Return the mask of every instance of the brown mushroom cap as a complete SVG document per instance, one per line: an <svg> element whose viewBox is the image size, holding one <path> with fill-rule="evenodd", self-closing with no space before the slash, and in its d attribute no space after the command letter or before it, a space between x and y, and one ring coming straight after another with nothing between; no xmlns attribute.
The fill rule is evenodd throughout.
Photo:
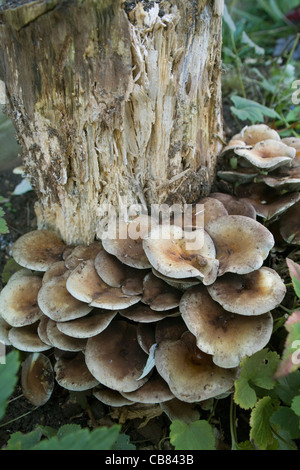
<svg viewBox="0 0 300 470"><path fill-rule="evenodd" d="M102 332L106 328L116 315L118 313L115 311L111 311L94 308L90 314L84 317L74 320L61 322L57 322L57 329L66 335L76 338L88 338L96 335Z"/></svg>
<svg viewBox="0 0 300 470"><path fill-rule="evenodd" d="M151 404L164 402L174 398L173 394L170 390L167 384L160 375L154 373L146 383L141 387L139 389L132 392L122 392L122 395L126 398L132 401L139 403Z"/></svg>
<svg viewBox="0 0 300 470"><path fill-rule="evenodd" d="M210 197L215 198L221 202L226 209L228 215L243 215L251 218L256 220L256 212L252 204L242 199L240 199L232 195L224 193L217 192L211 193Z"/></svg>
<svg viewBox="0 0 300 470"><path fill-rule="evenodd" d="M158 372L167 383L174 396L185 402L196 402L205 400L209 398L215 397L231 389L236 377L236 370L232 369L223 369L214 364L211 357L197 348L195 337L189 332L185 332L179 340L165 340L160 343L155 351L155 363Z"/></svg>
<svg viewBox="0 0 300 470"><path fill-rule="evenodd" d="M203 205L204 215L204 228L210 221L215 219L221 216L228 215L228 213L226 209L221 201L216 199L217 198L208 197L204 197L199 200L196 205L196 207L200 205ZM195 214L195 208L192 213Z"/></svg>
<svg viewBox="0 0 300 470"><path fill-rule="evenodd" d="M63 276L67 276L66 272L67 273L69 272L67 267L65 266L65 262L63 261L57 261L52 264L44 273L42 280L43 283L45 283L53 279L53 278L57 278Z"/></svg>
<svg viewBox="0 0 300 470"><path fill-rule="evenodd" d="M284 213L280 219L279 225L280 229L280 233L283 239L288 243L292 245L300 245L300 201L292 206Z"/></svg>
<svg viewBox="0 0 300 470"><path fill-rule="evenodd" d="M36 406L43 406L48 401L52 394L54 386L54 377L53 368L50 359L45 355L41 353L32 353L26 358L22 364L21 377L21 385L23 394L29 402Z"/></svg>
<svg viewBox="0 0 300 470"><path fill-rule="evenodd" d="M77 352L84 350L86 343L86 339L82 338L76 338L66 335L60 331L57 327L57 323L49 318L47 325L47 336L53 347L57 348L64 351Z"/></svg>
<svg viewBox="0 0 300 470"><path fill-rule="evenodd" d="M158 321L166 317L179 315L179 311L177 307L171 310L156 311L147 305L140 303L127 308L128 309L123 309L119 311L120 315L128 319L136 322L145 323L150 323Z"/></svg>
<svg viewBox="0 0 300 470"><path fill-rule="evenodd" d="M11 344L8 338L8 334L11 328L12 328L0 315L0 343L2 343L5 345L11 345Z"/></svg>
<svg viewBox="0 0 300 470"><path fill-rule="evenodd" d="M254 145L253 149L248 149L238 148L235 150L235 154L243 158L253 166L256 168L272 170L281 166L290 165L296 154L296 150L280 141L268 139L257 143Z"/></svg>
<svg viewBox="0 0 300 470"><path fill-rule="evenodd" d="M180 226L165 225L155 227L143 241L144 249L150 262L154 269L166 276L175 278L202 277L203 283L208 284L214 282L216 277L219 263L215 258L215 246L210 236L202 229L198 229L192 232L183 231Z"/></svg>
<svg viewBox="0 0 300 470"><path fill-rule="evenodd" d="M21 351L32 352L42 352L51 349L52 347L41 340L38 334L38 323L19 327L12 327L8 334L8 338L12 346Z"/></svg>
<svg viewBox="0 0 300 470"><path fill-rule="evenodd" d="M151 217L145 215L141 215L136 218L127 222L119 220L118 223L117 233L108 233L102 241L103 246L106 251L114 256L126 265L139 269L146 269L151 267L143 248L143 239L148 233L149 229L154 222Z"/></svg>
<svg viewBox="0 0 300 470"><path fill-rule="evenodd" d="M92 375L86 366L84 354L80 352L70 358L62 357L57 360L54 367L55 377L60 386L66 389L73 391L83 391L91 389L99 384L99 382Z"/></svg>
<svg viewBox="0 0 300 470"><path fill-rule="evenodd" d="M225 274L216 280L214 284L207 287L208 292L214 300L221 304L224 309L230 312L245 315L260 315L269 312L278 306L282 301L286 293L286 288L284 283L278 274L272 269L267 267L263 267L246 275L241 275L230 273Z"/></svg>
<svg viewBox="0 0 300 470"><path fill-rule="evenodd" d="M161 311L174 309L174 308L178 307L181 296L181 292L167 284L165 281L157 277L151 272L144 277L143 286L143 294L141 300L144 303L150 306L152 310Z"/></svg>
<svg viewBox="0 0 300 470"><path fill-rule="evenodd" d="M46 271L51 264L62 259L63 252L66 246L59 236L54 232L46 230L34 230L23 235L14 243L12 251L13 257L18 264L26 268L38 271Z"/></svg>
<svg viewBox="0 0 300 470"><path fill-rule="evenodd" d="M121 395L121 393L115 390L113 390L109 388L102 385L98 385L93 391L93 395L101 402L109 406L118 407L133 405L135 402L128 399Z"/></svg>
<svg viewBox="0 0 300 470"><path fill-rule="evenodd" d="M264 124L255 124L248 126L244 127L241 132L240 135L243 141L248 145L252 146L259 142L272 139L270 140L280 141L281 139L279 133L275 130Z"/></svg>
<svg viewBox="0 0 300 470"><path fill-rule="evenodd" d="M228 312L218 303L213 300L204 286L198 286L185 292L180 303L180 310L183 318L189 330L195 337L198 348L202 351L213 356L213 362L220 367L229 368L237 367L243 357L251 355L265 347L271 337L273 326L272 314L268 313L256 316L251 316L239 315Z"/></svg>
<svg viewBox="0 0 300 470"><path fill-rule="evenodd" d="M2 290L0 296L0 314L7 323L14 327L20 327L34 323L43 315L38 305L37 296L42 284L42 280L40 276L29 276L26 275L15 278L14 280L10 280Z"/></svg>
<svg viewBox="0 0 300 470"><path fill-rule="evenodd" d="M74 269L79 264L83 261L94 259L100 251L104 250L100 241L96 241L87 246L81 245L75 246L65 258L65 266L69 269Z"/></svg>
<svg viewBox="0 0 300 470"><path fill-rule="evenodd" d="M229 215L217 219L209 223L206 229L213 240L216 248L216 256L220 263L218 275L220 276L226 272L231 272L239 274L246 274L260 268L274 245L274 238L270 231L258 222L246 216L233 215Z"/></svg>
<svg viewBox="0 0 300 470"><path fill-rule="evenodd" d="M57 321L64 321L71 320L82 317L88 314L93 308L85 303L80 301L70 294L66 287L66 276L61 276L58 278L54 278L49 281L44 283L38 293L38 304L42 312L51 319Z"/></svg>
<svg viewBox="0 0 300 470"><path fill-rule="evenodd" d="M140 301L141 296L127 295L119 288L111 287L103 281L96 271L94 264L94 260L87 260L78 265L71 273L68 278L65 286L72 296L81 301L87 303L91 306L105 309L114 310L126 308Z"/></svg>
<svg viewBox="0 0 300 470"><path fill-rule="evenodd" d="M300 138L294 137L287 137L282 139L282 142L289 146L294 148L296 151L296 155L294 159L293 158L292 166L295 167L299 167L300 165Z"/></svg>
<svg viewBox="0 0 300 470"><path fill-rule="evenodd" d="M139 380L142 374L147 361L148 356L140 347L137 340L137 333L136 326L124 321L113 321L103 332L98 335L88 339L85 352L86 364L93 376L102 384L109 388L123 392L130 392L139 388L148 380L147 376Z"/></svg>

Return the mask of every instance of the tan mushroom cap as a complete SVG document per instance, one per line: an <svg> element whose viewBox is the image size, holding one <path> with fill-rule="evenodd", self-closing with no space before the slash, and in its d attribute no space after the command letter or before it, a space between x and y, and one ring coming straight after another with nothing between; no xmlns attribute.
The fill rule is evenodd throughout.
<svg viewBox="0 0 300 470"><path fill-rule="evenodd" d="M81 245L75 246L65 258L65 266L69 269L74 269L79 264L83 261L94 259L100 251L104 250L100 241L96 241L87 246Z"/></svg>
<svg viewBox="0 0 300 470"><path fill-rule="evenodd" d="M44 315L40 318L38 325L37 330L38 335L42 341L43 342L48 345L52 347L53 346L51 342L48 337L47 332L47 327L48 323L50 320L50 318Z"/></svg>
<svg viewBox="0 0 300 470"><path fill-rule="evenodd" d="M58 358L54 366L55 378L58 384L62 387L68 390L75 391L82 391L89 390L98 385L100 383L92 375L86 366L84 354L80 352L70 358L64 357Z"/></svg>
<svg viewBox="0 0 300 470"><path fill-rule="evenodd" d="M210 284L216 279L219 262L215 259L215 246L210 236L202 229L198 229L192 232L183 231L181 227L169 225L163 225L154 228L144 240L143 243L144 249L151 264L155 270L166 276L175 278L200 277L205 284Z"/></svg>
<svg viewBox="0 0 300 470"><path fill-rule="evenodd" d="M167 276L166 276L159 272L154 268L152 268L152 271L155 276L163 280L172 287L173 287L181 291L183 291L192 286L199 284L202 281L197 277L191 277L182 279L180 278L174 278Z"/></svg>
<svg viewBox="0 0 300 470"><path fill-rule="evenodd" d="M253 166L256 168L272 170L281 166L290 165L296 154L296 150L280 141L268 139L260 142L256 143L252 149L246 149L238 148L235 150L235 154L243 158Z"/></svg>
<svg viewBox="0 0 300 470"><path fill-rule="evenodd" d="M237 315L227 311L218 303L213 300L204 286L193 287L183 295L180 305L180 310L183 318L189 330L195 337L198 348L213 357L213 362L220 367L227 368L233 368L238 366L242 358L251 355L265 347L271 337L273 326L273 319L270 313L254 316Z"/></svg>
<svg viewBox="0 0 300 470"><path fill-rule="evenodd" d="M169 285L163 280L157 277L151 272L144 277L143 286L143 294L141 300L144 303L150 306L152 310L161 311L174 309L174 308L178 307L181 296L181 292L177 289L174 288Z"/></svg>
<svg viewBox="0 0 300 470"><path fill-rule="evenodd" d="M54 232L46 230L35 230L22 235L14 244L12 250L13 257L18 264L26 268L38 271L46 271L51 264L62 259L63 252L66 246L59 236L59 235Z"/></svg>
<svg viewBox="0 0 300 470"><path fill-rule="evenodd" d="M78 265L71 273L68 278L66 283L66 287L70 294L77 299L88 304L93 307L95 307L112 310L116 310L126 308L140 301L141 296L129 295L124 294L121 288L111 287L103 281L96 271L94 264L94 260L87 260Z"/></svg>
<svg viewBox="0 0 300 470"><path fill-rule="evenodd" d="M282 142L289 146L294 148L296 151L296 155L294 159L293 158L292 166L295 167L299 167L300 165L300 138L296 137L287 137L282 139Z"/></svg>
<svg viewBox="0 0 300 470"><path fill-rule="evenodd" d="M132 392L122 392L122 395L126 398L137 403L151 404L160 403L170 400L175 397L174 396L170 389L168 385L161 376L156 373L153 373L149 380L141 387L137 390Z"/></svg>
<svg viewBox="0 0 300 470"><path fill-rule="evenodd" d="M32 353L26 358L22 364L21 375L21 385L23 394L29 402L36 406L43 406L48 401L52 394L54 387L54 374L52 365L50 359L45 355L41 353Z"/></svg>
<svg viewBox="0 0 300 470"><path fill-rule="evenodd" d="M146 269L151 267L143 248L143 238L148 234L149 230L154 223L154 219L149 216L141 214L141 215L134 219L129 221L118 220L118 227L115 235L114 230L112 233L108 232L102 242L104 249L109 253L115 256L120 261L126 265L139 269Z"/></svg>
<svg viewBox="0 0 300 470"><path fill-rule="evenodd" d="M299 167L291 168L286 171L278 172L278 174L267 175L261 176L261 180L269 187L274 188L280 191L280 192L287 191L287 192L300 191L300 165ZM283 168L278 169L283 171Z"/></svg>
<svg viewBox="0 0 300 470"><path fill-rule="evenodd" d="M53 278L57 278L62 276L66 277L69 272L67 267L65 266L65 262L63 261L59 261L55 262L45 271L42 279L43 283L45 283L53 279Z"/></svg>
<svg viewBox="0 0 300 470"><path fill-rule="evenodd" d="M11 344L8 338L8 334L12 326L10 325L0 316L0 342L7 346Z"/></svg>
<svg viewBox="0 0 300 470"><path fill-rule="evenodd" d="M251 218L256 220L256 212L252 204L244 200L232 195L224 193L216 192L210 194L210 197L220 201L226 209L228 215L243 215Z"/></svg>
<svg viewBox="0 0 300 470"><path fill-rule="evenodd" d="M64 321L71 320L82 317L88 314L93 308L85 303L80 301L70 294L66 287L66 276L61 276L58 278L54 278L49 281L44 283L38 293L37 300L38 298L38 304L42 312L51 319L57 321Z"/></svg>
<svg viewBox="0 0 300 470"><path fill-rule="evenodd" d="M210 221L222 216L227 215L228 215L228 213L222 201L212 197L211 196L201 198L197 203L196 207L200 205L204 205L204 228Z"/></svg>
<svg viewBox="0 0 300 470"><path fill-rule="evenodd" d="M140 303L127 308L128 309L123 309L119 311L120 315L126 318L135 322L145 323L149 323L156 322L166 317L179 315L179 311L177 307L171 310L167 310L159 311L152 310L150 306Z"/></svg>
<svg viewBox="0 0 300 470"><path fill-rule="evenodd" d="M60 331L57 327L57 323L49 318L47 325L47 336L53 347L57 348L64 351L75 352L79 352L85 349L86 343L86 339L82 338L76 338L66 335Z"/></svg>
<svg viewBox="0 0 300 470"><path fill-rule="evenodd" d="M84 317L77 319L69 321L59 322L58 321L56 325L59 331L60 331L66 335L76 338L88 338L96 335L102 332L110 323L118 312L114 311L105 310L94 308L90 314Z"/></svg>
<svg viewBox="0 0 300 470"><path fill-rule="evenodd" d="M260 268L274 245L274 239L272 233L265 227L257 221L245 216L233 215L229 215L217 219L209 224L206 229L213 240L216 248L216 255L220 263L218 275L220 276L227 272L231 272L239 274L246 274Z"/></svg>
<svg viewBox="0 0 300 470"><path fill-rule="evenodd" d="M121 320L122 321L113 321L103 332L98 335L88 339L85 352L86 364L93 376L102 384L109 388L123 392L131 392L141 387L148 380L147 376L139 380L142 374L147 361L148 356L140 347L137 340L137 333L136 326Z"/></svg>
<svg viewBox="0 0 300 470"><path fill-rule="evenodd" d="M246 148L251 149L252 147L251 145L247 145L244 140L242 140L241 136L238 134L230 140L224 147L222 150L220 155L223 156L224 156L229 153L233 153L233 151L237 148Z"/></svg>
<svg viewBox="0 0 300 470"><path fill-rule="evenodd" d="M300 245L300 201L296 203L285 212L280 219L279 226L280 233L283 239L288 243L292 245Z"/></svg>
<svg viewBox="0 0 300 470"><path fill-rule="evenodd" d="M177 419L188 424L200 419L200 413L196 403L187 403L182 401L177 398L170 399L172 400L160 403L160 407L169 418L171 422Z"/></svg>
<svg viewBox="0 0 300 470"><path fill-rule="evenodd" d="M18 277L8 282L1 292L0 297L0 314L7 323L14 327L20 327L34 323L43 315L38 305L37 296L42 284L42 279L38 276L29 276L25 275L25 276Z"/></svg>
<svg viewBox="0 0 300 470"><path fill-rule="evenodd" d="M215 397L231 389L234 383L236 376L236 369L223 369L214 364L211 357L198 349L196 345L195 337L189 332L185 332L179 340L166 340L161 342L155 350L155 360L157 371L167 383L174 396L180 400L191 403L205 400L209 398Z"/></svg>
<svg viewBox="0 0 300 470"><path fill-rule="evenodd" d="M19 350L29 352L40 352L47 351L53 347L43 342L40 338L37 331L38 327L38 323L35 324L18 327L12 327L8 334L8 338L12 346Z"/></svg>
<svg viewBox="0 0 300 470"><path fill-rule="evenodd" d="M120 392L111 389L102 385L98 385L93 391L93 395L101 402L109 406L118 407L120 407L132 405L136 402L129 400L123 396L122 396Z"/></svg>
<svg viewBox="0 0 300 470"><path fill-rule="evenodd" d="M271 140L280 141L281 139L279 133L275 130L264 124L255 124L248 126L244 127L241 132L240 135L243 141L248 145L254 146L257 143L267 140Z"/></svg>
<svg viewBox="0 0 300 470"><path fill-rule="evenodd" d="M243 315L260 315L269 312L278 306L284 298L286 293L286 287L280 276L272 269L267 267L263 267L246 275L241 275L230 273L225 274L216 280L214 284L206 287L212 299L219 303L227 311Z"/></svg>

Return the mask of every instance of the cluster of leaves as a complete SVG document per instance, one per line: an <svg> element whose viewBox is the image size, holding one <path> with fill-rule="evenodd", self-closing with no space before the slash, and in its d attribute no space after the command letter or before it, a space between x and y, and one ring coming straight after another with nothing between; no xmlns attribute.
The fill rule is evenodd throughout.
<svg viewBox="0 0 300 470"><path fill-rule="evenodd" d="M241 121L247 121L253 123L271 121L276 128L281 130L283 136L293 135L300 127L300 104L292 98L295 91L294 87L298 77L297 63L293 59L294 52L299 43L300 36L296 32L292 25L285 20L284 14L299 3L292 0L283 3L279 0L269 2L259 1L247 6L244 1L238 8L235 1L227 2L224 13L223 54L223 61L225 72L223 79L223 94L228 96L232 102L231 110L234 117ZM292 48L283 52L280 58L273 56L273 51L278 37L291 37Z"/></svg>

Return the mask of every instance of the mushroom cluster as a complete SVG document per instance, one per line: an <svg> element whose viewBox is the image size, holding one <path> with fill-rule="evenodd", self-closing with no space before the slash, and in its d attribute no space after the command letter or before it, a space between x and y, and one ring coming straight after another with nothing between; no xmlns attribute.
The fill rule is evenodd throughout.
<svg viewBox="0 0 300 470"><path fill-rule="evenodd" d="M89 246L66 246L56 233L45 230L35 230L20 237L13 246L13 257L21 267L9 280L0 294L0 340L28 354L22 369L22 383L24 395L33 403L40 405L49 400L55 383L68 390L79 391L90 390L97 399L110 406L130 405L135 403L162 404L164 410L175 400L188 403L196 403L231 392L241 359L265 347L271 336L273 323L271 311L282 302L286 291L284 283L276 272L263 265L274 244L273 234L250 215L230 214L223 203L214 196L201 199L205 211L204 227L193 226L189 231L172 222L160 224L145 224L151 217L133 219L119 224L127 237L97 240ZM132 239L130 232L134 225L140 227L139 236Z"/></svg>
<svg viewBox="0 0 300 470"><path fill-rule="evenodd" d="M218 177L226 184L230 184L230 192L240 200L249 202L254 208L257 214L273 231L272 224L277 223L273 226L278 239L284 243L293 244L299 244L300 236L300 137L289 137L281 138L277 131L264 124L255 124L246 127L238 134L234 135L223 149L221 155L225 164L225 169L218 171Z"/></svg>

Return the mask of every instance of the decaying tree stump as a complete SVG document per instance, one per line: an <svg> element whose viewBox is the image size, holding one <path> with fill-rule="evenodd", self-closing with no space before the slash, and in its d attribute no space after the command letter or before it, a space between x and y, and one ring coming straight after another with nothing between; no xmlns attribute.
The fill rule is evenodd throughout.
<svg viewBox="0 0 300 470"><path fill-rule="evenodd" d="M201 195L207 195L214 177L215 163L221 145L215 135L222 136L221 81L221 32L223 0L176 0L129 2L118 0L29 0L4 2L0 11L0 78L6 85L7 110L15 125L23 151L24 168L37 194L36 214L39 228L51 228L58 232L67 244L89 243L94 239L100 216L99 207L108 203L118 206L120 199L126 198L126 204L141 203L148 207L153 203L193 202Z"/></svg>

